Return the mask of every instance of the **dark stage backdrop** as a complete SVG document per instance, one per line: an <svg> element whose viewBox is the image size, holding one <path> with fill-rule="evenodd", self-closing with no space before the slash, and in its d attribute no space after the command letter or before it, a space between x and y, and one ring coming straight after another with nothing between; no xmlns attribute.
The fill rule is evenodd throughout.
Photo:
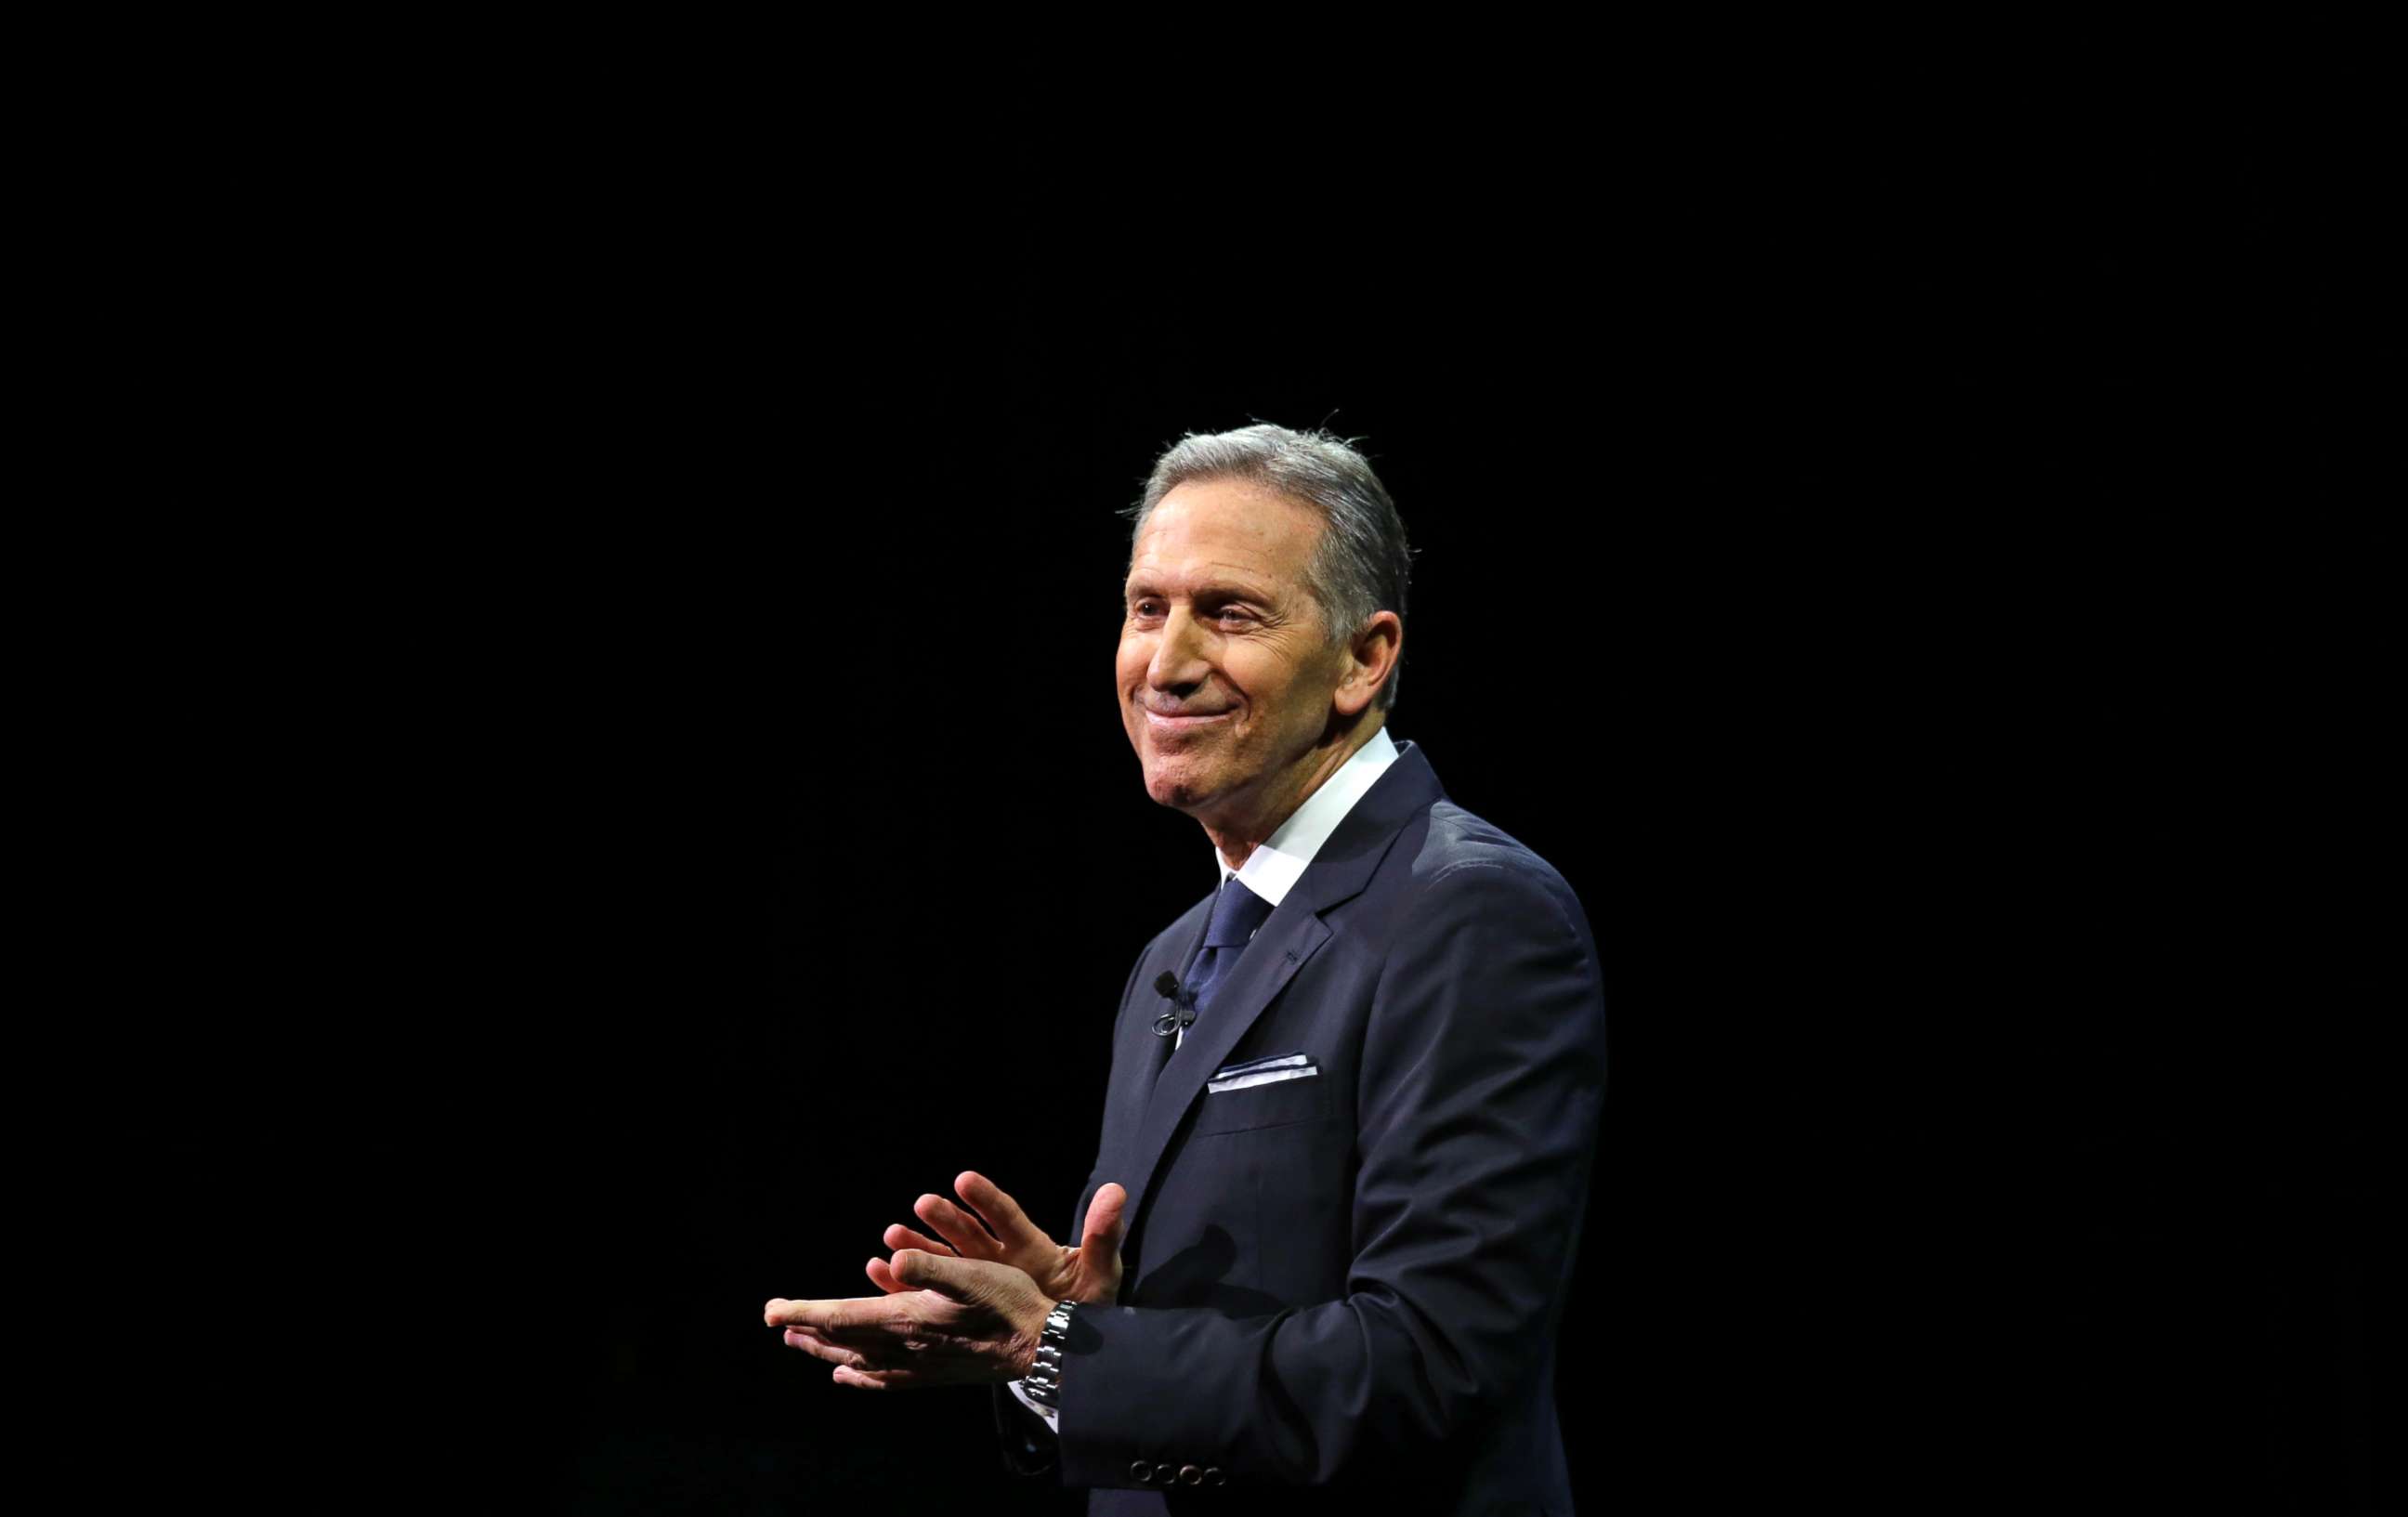
<svg viewBox="0 0 2408 1517"><path fill-rule="evenodd" d="M659 150L641 133L533 180L491 169L402 224L333 319L353 388L296 406L330 500L299 616L255 628L295 742L267 786L296 824L291 929L325 987L301 1068L257 1151L337 1333L302 1363L345 1432L308 1440L330 1510L456 1483L579 1512L1075 1510L1077 1497L1002 1473L981 1392L846 1393L758 1323L766 1297L861 1294L882 1228L976 1166L1059 1228L1091 1162L1114 1002L1137 949L1211 884L1200 831L1145 800L1109 688L1128 504L1156 451L1184 432L1270 420L1362 439L1420 549L1397 733L1425 745L1452 794L1552 859L1584 899L1606 960L1613 1063L1601 1159L1562 1345L1564 1422L1584 1510L1726 1510L1813 1494L1856 1508L2189 1510L2239 1494L2304 1512L2365 1501L2358 1331L2370 1287L2351 1027L2373 1002L2329 957L2372 916L2317 861L2356 833L2374 625L2356 441L2372 429L2362 107L2344 88L2306 114L2090 115L2036 94L1973 121L1920 114L1803 135L1676 113L1628 124L1537 119L1510 142L1354 129L1318 150L1195 179L1085 131L1025 128L811 168Z"/></svg>

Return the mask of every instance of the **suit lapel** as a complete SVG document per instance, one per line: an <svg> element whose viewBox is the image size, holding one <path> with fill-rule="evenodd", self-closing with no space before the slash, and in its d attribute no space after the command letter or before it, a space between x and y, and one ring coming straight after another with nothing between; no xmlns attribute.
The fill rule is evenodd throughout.
<svg viewBox="0 0 2408 1517"><path fill-rule="evenodd" d="M1133 1113L1124 1109L1129 1145L1118 1150L1118 1173L1098 1172L1096 1181L1119 1181L1129 1191L1127 1239L1135 1240L1163 1153L1181 1121L1214 1072L1278 994L1331 935L1320 915L1361 892L1409 821L1444 794L1417 745L1403 743L1398 758L1352 809L1256 935L1151 1088L1150 1096L1125 1084L1111 1098L1124 1102L1134 1094L1140 1103ZM1149 1018L1143 1036L1152 1040Z"/></svg>
<svg viewBox="0 0 2408 1517"><path fill-rule="evenodd" d="M1158 1155L1161 1142L1144 1143L1154 1136L1155 1119L1168 1113L1172 1124L1248 1028L1297 969L1329 936L1328 928L1309 912L1289 912L1282 909L1267 919L1212 998L1212 1004L1191 1028L1160 1075L1148 1103L1140 1138L1140 1166L1148 1168Z"/></svg>
<svg viewBox="0 0 2408 1517"><path fill-rule="evenodd" d="M1213 896L1208 894L1164 936L1165 948L1139 968L1140 981L1132 990L1129 1007L1118 1024L1111 1066L1114 1077L1108 1089L1095 1185L1115 1181L1134 1192L1125 1157L1135 1148L1149 1098L1171 1052L1172 1040L1154 1034L1154 1020L1172 1004L1155 993L1152 984L1166 970L1176 973L1192 956L1206 929ZM1083 1208L1076 1224L1083 1225Z"/></svg>

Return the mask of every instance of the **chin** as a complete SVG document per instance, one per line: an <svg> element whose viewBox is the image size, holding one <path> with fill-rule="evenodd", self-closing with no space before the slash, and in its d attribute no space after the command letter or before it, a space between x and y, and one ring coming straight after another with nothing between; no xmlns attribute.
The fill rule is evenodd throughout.
<svg viewBox="0 0 2408 1517"><path fill-rule="evenodd" d="M1200 802L1207 793L1199 775L1189 766L1173 764L1158 764L1146 769L1145 781L1150 797L1159 805L1186 811Z"/></svg>

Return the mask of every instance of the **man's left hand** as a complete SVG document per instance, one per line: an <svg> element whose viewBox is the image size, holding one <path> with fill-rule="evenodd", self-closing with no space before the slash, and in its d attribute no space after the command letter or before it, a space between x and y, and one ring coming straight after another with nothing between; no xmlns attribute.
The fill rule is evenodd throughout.
<svg viewBox="0 0 2408 1517"><path fill-rule="evenodd" d="M819 1300L771 1299L765 1309L765 1323L784 1328L785 1342L834 1365L837 1383L878 1389L1017 1380L1032 1367L1044 1321L1054 1306L1023 1270L1010 1266L908 1249L896 1252L887 1267L904 1290L874 1297Z"/></svg>

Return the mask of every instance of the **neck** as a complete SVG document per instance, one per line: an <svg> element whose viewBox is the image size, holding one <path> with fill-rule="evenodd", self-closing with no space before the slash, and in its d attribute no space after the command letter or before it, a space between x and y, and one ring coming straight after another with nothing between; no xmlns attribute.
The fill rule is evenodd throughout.
<svg viewBox="0 0 2408 1517"><path fill-rule="evenodd" d="M1305 762L1292 769L1245 809L1197 818L1231 870L1241 868L1254 851L1270 837L1334 774L1365 745L1383 725L1384 713L1369 708L1357 725L1312 750Z"/></svg>

